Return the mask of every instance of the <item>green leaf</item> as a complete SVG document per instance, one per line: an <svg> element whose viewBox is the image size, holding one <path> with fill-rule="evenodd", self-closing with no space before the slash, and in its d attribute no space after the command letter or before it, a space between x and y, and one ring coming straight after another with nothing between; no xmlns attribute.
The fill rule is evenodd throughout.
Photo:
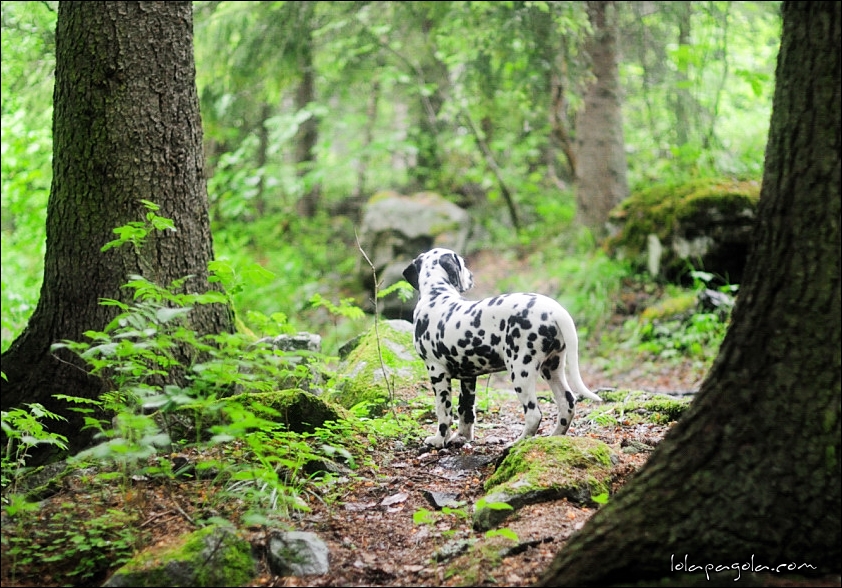
<svg viewBox="0 0 842 588"><path fill-rule="evenodd" d="M508 528L502 528L500 529L493 529L486 532L485 535L488 539L496 536L504 537L516 542L520 539L515 532Z"/></svg>
<svg viewBox="0 0 842 588"><path fill-rule="evenodd" d="M413 523L417 525L424 524L431 524L435 522L436 518L435 514L431 511L425 508L421 508L413 514Z"/></svg>
<svg viewBox="0 0 842 588"><path fill-rule="evenodd" d="M606 491L602 493L597 495L590 496L592 501L598 504L606 504L609 499L609 495Z"/></svg>
<svg viewBox="0 0 842 588"><path fill-rule="evenodd" d="M176 318L186 317L192 309L192 307L176 308L163 307L158 309L156 312L156 319L162 323L166 323Z"/></svg>
<svg viewBox="0 0 842 588"><path fill-rule="evenodd" d="M487 508L493 510L513 510L513 508L510 504L503 502L489 502L484 498L479 499L475 506L476 510Z"/></svg>

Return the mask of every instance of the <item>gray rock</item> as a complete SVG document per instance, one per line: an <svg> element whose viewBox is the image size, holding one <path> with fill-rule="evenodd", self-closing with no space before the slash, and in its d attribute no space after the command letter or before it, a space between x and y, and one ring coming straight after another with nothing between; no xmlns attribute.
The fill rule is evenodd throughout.
<svg viewBox="0 0 842 588"><path fill-rule="evenodd" d="M314 533L295 531L291 531L277 534L271 538L269 548L269 564L273 573L284 576L322 575L327 573L329 569L329 551L325 543Z"/></svg>
<svg viewBox="0 0 842 588"><path fill-rule="evenodd" d="M375 194L365 206L360 232L360 244L374 266L383 290L403 279L402 273L406 266L420 253L434 247L444 247L464 253L472 230L472 219L466 211L436 193L424 192L408 196L389 191ZM390 318L410 319L415 301L403 302L394 293L378 302L380 313ZM372 292L374 283L371 267L365 263L360 266L360 282L368 292Z"/></svg>
<svg viewBox="0 0 842 588"><path fill-rule="evenodd" d="M256 344L268 344L274 349L289 352L298 351L321 352L321 335L304 332L300 332L295 335L288 335L284 334L273 337L266 337L258 340Z"/></svg>
<svg viewBox="0 0 842 588"><path fill-rule="evenodd" d="M264 337L255 342L251 347L264 346L283 352L285 356L274 358L293 368L303 362L308 363L308 354L321 353L321 335L304 332L300 332L294 335L283 334L273 337ZM316 369L311 369L304 380L294 377L288 378L284 381L278 383L280 388L298 387L317 394L321 392L319 386L323 380L322 374Z"/></svg>
<svg viewBox="0 0 842 588"><path fill-rule="evenodd" d="M455 508L461 505L457 502L458 494L424 490L423 495L427 500L436 510L440 510L445 507Z"/></svg>

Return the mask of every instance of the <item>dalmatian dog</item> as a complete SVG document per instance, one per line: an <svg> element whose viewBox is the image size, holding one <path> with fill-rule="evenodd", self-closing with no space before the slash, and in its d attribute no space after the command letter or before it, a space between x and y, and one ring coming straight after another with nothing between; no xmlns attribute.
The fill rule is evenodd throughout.
<svg viewBox="0 0 842 588"><path fill-rule="evenodd" d="M578 366L578 337L572 318L566 310L554 300L543 295L528 293L503 294L478 301L465 300L461 294L473 287L473 277L460 256L448 249L436 248L417 256L403 272L404 279L419 292L419 299L413 315L415 348L426 365L435 395L438 426L436 433L424 440L426 444L437 448L472 440L475 417L476 380L478 376L507 370L525 414L525 427L518 440L536 435L542 417L535 390L538 373L550 384L559 413L554 435L565 435L571 423L578 394L597 401L602 399L590 391L582 381ZM452 427L451 379L461 380L458 407L458 435L453 435ZM568 356L572 389L565 375L565 360Z"/></svg>

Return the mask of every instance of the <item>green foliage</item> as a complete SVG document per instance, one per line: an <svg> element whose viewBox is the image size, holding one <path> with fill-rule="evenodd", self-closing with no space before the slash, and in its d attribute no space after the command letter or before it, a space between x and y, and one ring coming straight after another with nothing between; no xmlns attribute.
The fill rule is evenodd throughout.
<svg viewBox="0 0 842 588"><path fill-rule="evenodd" d="M109 389L97 399L83 399L61 395L85 415L86 428L95 428L101 443L73 457L75 463L91 462L116 466L102 470L99 479L119 481L124 492L128 492L131 477L140 473L163 475L172 480L176 474L160 458L161 453L190 442L210 448L235 445L233 453L197 466L197 470L217 468L216 482L226 488L216 498L233 497L250 505L244 518L267 523L266 513L287 519L292 509L307 508L297 496L304 481L303 466L318 459L323 451L332 454L348 452L321 440L319 449L312 449L306 438L286 430L276 408L239 400L246 392L270 392L281 382L295 382L309 375L309 370L318 368L313 356L304 364L285 360L285 353L254 344L248 335L222 333L200 337L190 327L190 313L196 304L228 303L225 295L214 291L198 294L181 294L183 279L164 287L134 275L124 287L135 290L131 305L107 298L101 303L119 308L120 313L101 331L87 331L85 342L64 341L52 347L72 350L88 363L92 374L102 376ZM166 229L172 225L154 214L155 206L147 202L147 223L134 223L114 232L121 236L109 246L130 244L140 250L149 231ZM229 280L236 275L232 269L224 277ZM263 316L263 327L272 320ZM218 264L223 273L231 268Z"/></svg>
<svg viewBox="0 0 842 588"><path fill-rule="evenodd" d="M145 221L132 221L120 227L113 229L113 232L118 235L118 238L106 243L100 250L104 252L112 248L121 246L130 243L135 251L138 255L148 235L154 231L162 231L167 230L176 231L174 224L172 220L155 214L160 208L157 204L141 198L140 201L148 211L145 216Z"/></svg>
<svg viewBox="0 0 842 588"><path fill-rule="evenodd" d="M46 207L52 174L51 165L52 143L51 131L53 71L55 63L53 31L56 19L55 8L50 3L2 2L2 74L0 80L2 87L2 105L0 149L0 209L2 220L0 251L0 298L2 309L2 351L6 350L16 334L22 331L35 308L42 279L45 242Z"/></svg>
<svg viewBox="0 0 842 588"><path fill-rule="evenodd" d="M248 310L270 317L279 313L311 329L333 325L329 346L351 332L348 320L310 302L314 293L334 301L359 262L353 237L355 204L378 188L429 188L469 206L490 244L534 250L548 240L562 245L558 258L570 258L570 249L555 237L577 241L571 169L548 122L552 112L573 140L582 87L590 74L579 51L591 28L579 3L356 3L196 2L195 18L197 71L203 117L217 273L249 328ZM625 133L632 187L711 176L757 177L762 164L780 22L776 3L743 2L712 5L619 5L624 42L620 70L623 84ZM2 271L2 344L4 349L23 328L37 301L43 261L45 212L50 176L54 3L3 2ZM585 324L599 325L602 308L592 312L589 298L608 299L591 285L571 303ZM301 125L318 122L314 161L298 164ZM293 107L304 69L310 69L316 78L311 102ZM312 189L319 193L319 208L313 218L300 218L295 206ZM503 191L510 193L524 229L514 237ZM678 125L678 97L687 94L691 108L684 125ZM138 240L142 227L127 225L116 240ZM678 30L686 23L688 38L679 43Z"/></svg>
<svg viewBox="0 0 842 588"><path fill-rule="evenodd" d="M431 525L446 517L452 517L464 523L470 522L471 516L469 512L462 508L457 506L451 507L443 506L440 511L436 512L423 508L419 509L413 513L413 523L416 525L426 524ZM489 501L485 498L480 498L475 505L475 509L478 510L485 508L493 510L513 510L512 506L504 502L499 502ZM490 538L499 536L517 542L519 539L517 534L510 529L505 528L492 529L485 532L485 537ZM451 531L450 533L445 533L451 535L455 533Z"/></svg>
<svg viewBox="0 0 842 588"><path fill-rule="evenodd" d="M15 532L3 535L5 555L9 562L12 576L39 567L49 569L52 580L63 585L84 586L102 577L105 572L128 561L145 532L137 527L138 522L133 514L110 508L103 508L102 504L88 504L66 503L50 517L42 518L34 510L15 518Z"/></svg>
<svg viewBox="0 0 842 588"><path fill-rule="evenodd" d="M648 308L637 318L628 319L623 325L624 347L633 348L642 353L656 356L662 359L685 358L690 357L707 362L715 358L730 323L730 308L719 309L715 312L698 311L696 302L699 294L716 276L707 272L691 271L690 275L695 279L695 285L688 291L677 289L681 292L661 303L657 312L652 311ZM737 290L737 285L728 285L718 287L721 292L732 294ZM668 308L673 308L673 313L668 312Z"/></svg>
<svg viewBox="0 0 842 588"><path fill-rule="evenodd" d="M62 435L49 432L43 422L45 419L56 420L66 420L61 416L46 410L40 403L27 403L27 409L18 407L2 412L2 419L0 424L6 437L6 445L2 453L2 486L5 504L7 491L12 494L17 491L17 483L21 476L27 471L26 460L30 457L29 450L37 445L44 444L54 445L62 449L67 449L67 439Z"/></svg>

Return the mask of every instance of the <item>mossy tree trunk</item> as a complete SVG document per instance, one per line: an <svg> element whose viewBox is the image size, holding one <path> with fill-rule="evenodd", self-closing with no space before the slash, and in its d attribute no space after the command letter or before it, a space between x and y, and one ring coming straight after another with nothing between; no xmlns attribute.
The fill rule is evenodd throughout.
<svg viewBox="0 0 842 588"><path fill-rule="evenodd" d="M616 3L612 1L587 1L587 12L594 32L586 43L585 51L589 58L594 79L585 90L584 107L577 117L576 128L577 151L576 156L577 213L580 221L598 236L604 235L609 213L615 206L628 196L627 171L621 109L622 102L617 59L618 28Z"/></svg>
<svg viewBox="0 0 842 588"><path fill-rule="evenodd" d="M840 159L840 2L785 2L776 88L754 244L728 333L695 402L635 477L560 552L539 585L600 585L668 577L680 582L674 563L729 565L736 563L811 565L798 572L838 573L841 564L840 403L842 396L840 381Z"/></svg>
<svg viewBox="0 0 842 588"><path fill-rule="evenodd" d="M69 419L67 423L48 422L49 429L68 436L72 450L83 446L89 441L76 414L67 410L68 405L53 398L56 392L94 399L104 388L101 380L88 374L83 363L69 353L52 354L50 344L63 340L85 341L85 330L102 330L117 312L115 307L99 305L101 297L131 302L132 292L121 288L130 274L140 274L161 285L192 274L183 290L196 293L209 290L207 263L212 257L206 184L203 174L202 135L194 68L191 2L61 2L58 7L53 133L53 176L47 214L47 238L44 277L39 303L26 329L2 356L4 408L37 402ZM139 255L127 245L101 252L102 245L116 238L111 229L143 218L146 211L140 199L153 201L161 207L159 215L172 219L177 230L152 235ZM230 310L222 305L197 306L190 316L192 326L200 335L231 330ZM36 454L36 462L46 458Z"/></svg>

